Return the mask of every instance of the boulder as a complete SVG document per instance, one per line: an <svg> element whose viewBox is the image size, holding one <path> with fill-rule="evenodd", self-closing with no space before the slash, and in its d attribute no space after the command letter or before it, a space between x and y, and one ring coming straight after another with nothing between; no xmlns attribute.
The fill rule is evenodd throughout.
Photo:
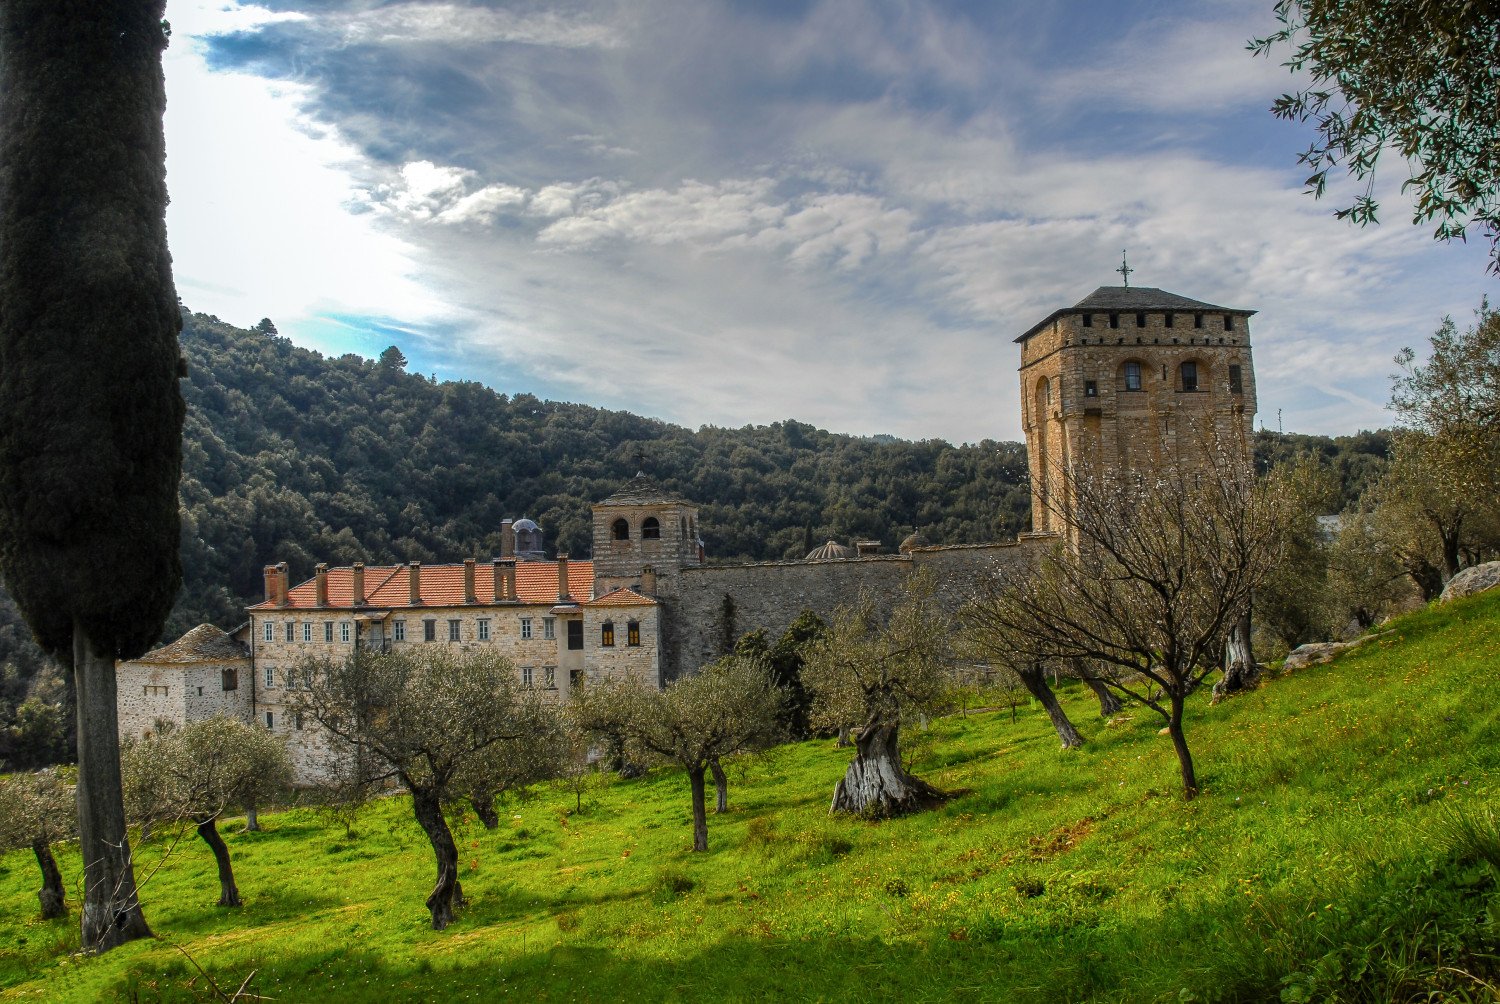
<svg viewBox="0 0 1500 1004"><path fill-rule="evenodd" d="M1289 653L1282 667L1284 672L1290 672L1329 661L1342 652L1354 646L1356 643L1339 642L1305 643Z"/></svg>
<svg viewBox="0 0 1500 1004"><path fill-rule="evenodd" d="M1500 587L1500 560L1473 566L1458 573L1446 585L1439 599L1438 603L1444 603L1491 589Z"/></svg>

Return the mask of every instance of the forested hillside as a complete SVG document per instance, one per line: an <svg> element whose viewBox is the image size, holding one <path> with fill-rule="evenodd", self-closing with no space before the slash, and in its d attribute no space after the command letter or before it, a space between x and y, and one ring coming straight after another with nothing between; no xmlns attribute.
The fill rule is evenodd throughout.
<svg viewBox="0 0 1500 1004"><path fill-rule="evenodd" d="M448 561L497 553L500 520L528 516L544 527L548 547L587 557L590 547L590 504L605 497L642 467L667 487L701 503L700 525L711 560L794 558L827 539L878 538L889 550L916 527L937 543L977 542L1012 536L1030 525L1024 446L987 440L970 445L833 434L793 421L734 429L705 427L695 431L623 412L500 394L474 382L438 382L405 371L405 360L394 347L374 361L353 355L331 358L293 345L267 322L245 331L206 315L189 314L180 340L188 364L182 493L184 587L165 633L170 638L205 620L232 628L259 594L263 564L286 560L294 580L311 575L314 562ZM1262 435L1256 447L1265 465L1298 451L1318 450L1334 461L1349 497L1356 496L1386 451L1383 433L1342 439ZM0 741L43 663L8 597L0 592Z"/></svg>

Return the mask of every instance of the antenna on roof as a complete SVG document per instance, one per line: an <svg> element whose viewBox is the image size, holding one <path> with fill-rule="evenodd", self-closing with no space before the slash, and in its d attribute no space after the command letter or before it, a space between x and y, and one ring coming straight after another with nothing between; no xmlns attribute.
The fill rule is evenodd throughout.
<svg viewBox="0 0 1500 1004"><path fill-rule="evenodd" d="M1119 268L1115 270L1121 274L1124 281L1124 285L1127 289L1129 285L1128 277L1135 269L1129 267L1126 258L1126 252L1122 249L1122 264Z"/></svg>

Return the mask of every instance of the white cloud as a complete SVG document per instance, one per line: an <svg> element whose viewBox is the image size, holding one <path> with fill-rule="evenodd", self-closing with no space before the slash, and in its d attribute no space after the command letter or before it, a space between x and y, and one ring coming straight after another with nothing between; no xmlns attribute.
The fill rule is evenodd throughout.
<svg viewBox="0 0 1500 1004"><path fill-rule="evenodd" d="M329 16L324 20L352 43L433 43L447 45L477 46L496 43L514 43L561 48L611 48L620 44L620 37L612 27L589 18L546 9L522 13L501 8L480 8L454 3L400 3Z"/></svg>

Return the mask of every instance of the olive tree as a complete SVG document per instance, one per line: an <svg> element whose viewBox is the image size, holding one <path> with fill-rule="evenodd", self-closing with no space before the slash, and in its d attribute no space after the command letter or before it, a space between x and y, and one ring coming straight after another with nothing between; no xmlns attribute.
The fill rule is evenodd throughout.
<svg viewBox="0 0 1500 1004"><path fill-rule="evenodd" d="M706 775L722 757L766 747L780 734L779 725L785 699L760 661L731 655L659 690L631 678L589 685L574 695L572 713L581 728L596 736L624 736L627 753L645 760L680 765L687 773L691 792L694 852L707 851ZM715 781L727 782L719 768Z"/></svg>
<svg viewBox="0 0 1500 1004"><path fill-rule="evenodd" d="M131 739L124 745L121 758L127 814L144 824L178 819L190 822L215 856L220 886L219 906L234 907L242 905L227 847L216 825L226 810L260 804L287 788L292 780L292 764L284 742L263 729L233 718L217 716L174 729L156 729L140 740Z"/></svg>
<svg viewBox="0 0 1500 1004"><path fill-rule="evenodd" d="M1249 608L1252 593L1277 558L1278 504L1265 482L1255 482L1238 450L1210 451L1208 464L1191 471L1176 467L1075 476L1069 504L1056 510L1067 532L1031 575L1012 577L983 600L980 625L992 650L1006 653L1011 665L1052 660L1088 659L1101 680L1123 697L1149 708L1164 717L1179 763L1185 799L1195 797L1199 789L1183 726L1187 700L1220 665L1229 634Z"/></svg>
<svg viewBox="0 0 1500 1004"><path fill-rule="evenodd" d="M74 809L75 792L73 786L64 781L54 768L37 772L0 776L0 851L28 847L34 852L44 883L38 893L42 918L52 919L66 915L65 897L61 874L51 850L52 843L71 838L76 832Z"/></svg>
<svg viewBox="0 0 1500 1004"><path fill-rule="evenodd" d="M936 710L947 694L953 660L950 644L951 624L935 594L935 582L928 573L916 573L908 578L894 607L885 613L870 596L837 610L827 630L811 645L806 655L803 678L814 697L814 722L847 722L856 714L859 722L855 757L835 789L830 811L855 813L878 818L913 812L940 793L905 770L900 753L900 730L904 721Z"/></svg>
<svg viewBox="0 0 1500 1004"><path fill-rule="evenodd" d="M1457 3L1447 0L1279 0L1273 5L1279 28L1249 45L1261 55L1287 47L1290 51L1282 65L1305 78L1307 86L1279 98L1271 108L1276 117L1315 125L1315 139L1298 160L1313 171L1306 183L1311 194L1323 196L1330 172L1341 168L1362 184L1359 194L1335 215L1362 224L1376 222L1373 176L1384 152L1398 154L1411 173L1402 187L1413 194L1415 224L1436 221L1438 239L1462 238L1470 225L1487 232L1492 242L1492 269L1500 269L1500 138L1500 77L1493 70L1500 61L1500 7L1486 0Z"/></svg>
<svg viewBox="0 0 1500 1004"><path fill-rule="evenodd" d="M84 868L80 937L85 950L100 951L151 933L139 906L120 792L115 660L138 656L157 640L180 585L178 493L184 404L178 388L180 311L171 275L165 225L164 0L9 0L0 6L0 575L42 648L73 670L76 690L79 836Z"/></svg>
<svg viewBox="0 0 1500 1004"><path fill-rule="evenodd" d="M431 648L408 652L379 653L362 648L343 660L317 659L301 661L296 669L305 686L294 694L293 708L318 724L326 735L329 756L324 760L329 782L340 798L358 800L394 780L409 792L414 816L431 843L437 867L436 883L426 902L435 931L446 928L464 903L456 845L444 813L445 806L475 793L477 773L495 774L484 762L501 744L522 743L551 729L555 712L533 691L518 687L516 667L502 655L484 650L457 653Z"/></svg>

